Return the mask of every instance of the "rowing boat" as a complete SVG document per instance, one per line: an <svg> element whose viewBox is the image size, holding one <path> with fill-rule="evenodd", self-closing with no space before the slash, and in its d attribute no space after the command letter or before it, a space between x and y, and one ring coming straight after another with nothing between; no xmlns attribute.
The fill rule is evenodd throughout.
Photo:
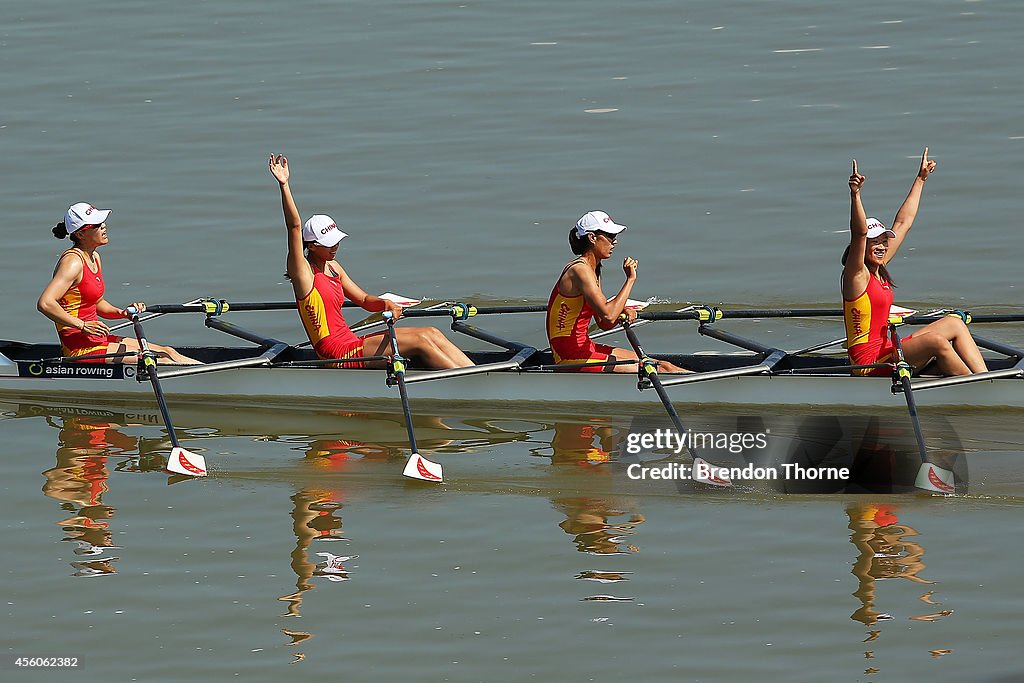
<svg viewBox="0 0 1024 683"><path fill-rule="evenodd" d="M383 371L300 365L317 359L311 350L289 347L271 360L264 359L264 348L230 347L180 347L182 352L209 365L184 367L161 366L161 376L168 399L218 400L231 399L267 403L309 404L322 407L395 399L398 391L386 384ZM680 404L856 406L900 408L903 397L892 393L890 378L850 376L843 359L825 355L788 355L771 370L729 377L727 373L760 365L765 357L761 353L653 354L703 375L708 379L669 387L672 399ZM576 412L594 411L599 404L622 403L653 407L660 404L655 391L638 390L635 374L558 372L549 368L553 361L549 352L537 351L509 368L516 351L469 352L472 361L495 369L459 377L448 371L410 370L407 377L414 402L511 404L519 402L559 404ZM150 385L136 365L45 361L60 356L58 345L0 341L0 393L24 396L65 396L120 398L151 395ZM1024 383L1013 374L918 393L918 404L925 406L979 406L1024 408ZM989 358L990 369L1013 371L1020 363L1020 357Z"/></svg>
<svg viewBox="0 0 1024 683"><path fill-rule="evenodd" d="M822 353L841 339L790 352L733 334L715 325L724 318L838 316L834 309L728 311L701 305L672 312L640 313L633 322L623 317L622 328L637 356L634 361L610 360L597 365L633 365L637 373L567 372L572 366L555 365L550 352L492 334L466 322L470 316L488 312L541 312L543 307L517 306L485 310L461 303L405 311L404 316L451 316L451 330L503 349L469 354L474 366L440 370L415 370L401 357L391 312L383 314L393 354L363 359L386 362L386 371L338 366L339 359L318 359L312 350L260 335L222 319L231 308L226 301L206 301L198 305L166 305L154 315L202 311L206 326L257 345L253 347L207 346L182 349L200 364L184 366L159 365L148 348L139 311L129 310L140 349L135 364L124 363L126 353L63 359L58 345L0 341L0 398L9 393L21 399L45 395L113 399L153 393L172 446L166 470L186 476L206 476L205 458L180 446L167 404L167 397L221 403L228 399L291 406L366 406L399 391L410 454L402 474L435 484L444 481L441 464L425 459L418 451L410 393L420 401L456 406L554 404L597 414L610 402L631 404L645 411L658 405L670 419L679 438L690 433L675 404L812 407L816 410L860 405L877 411L906 406L914 431L919 465L914 487L943 494L956 493L956 473L945 460L936 461L924 437L917 405L961 407L965 405L1024 409L1024 349L972 335L979 347L988 353L986 372L960 377L911 379L912 369L899 355L898 363L854 366L835 354ZM656 363L644 351L634 328L655 320L697 320L700 334L742 350L734 353L655 354L691 372L660 376ZM692 483L726 488L744 471L706 460L690 446ZM925 324L950 313L969 323L973 317L964 311L937 311L921 316L890 313L889 326ZM234 305L233 310L265 310L294 308L293 302ZM1024 315L989 315L987 322L1023 321ZM857 370L886 369L891 377L862 376Z"/></svg>

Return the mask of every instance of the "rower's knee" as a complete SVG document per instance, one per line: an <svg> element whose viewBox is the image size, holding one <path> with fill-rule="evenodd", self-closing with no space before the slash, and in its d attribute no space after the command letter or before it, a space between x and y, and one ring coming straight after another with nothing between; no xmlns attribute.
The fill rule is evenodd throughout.
<svg viewBox="0 0 1024 683"><path fill-rule="evenodd" d="M150 349L160 357L167 358L171 358L178 353L176 349L170 346L153 344L150 344Z"/></svg>
<svg viewBox="0 0 1024 683"><path fill-rule="evenodd" d="M918 341L919 348L923 351L925 351L934 356L944 354L947 350L952 352L952 347L949 341L943 335L936 333L926 333L914 338Z"/></svg>
<svg viewBox="0 0 1024 683"><path fill-rule="evenodd" d="M431 346L438 347L442 346L447 340L443 332L437 328L433 327L425 327L421 329L422 340Z"/></svg>
<svg viewBox="0 0 1024 683"><path fill-rule="evenodd" d="M947 316L940 322L936 323L937 331L941 329L941 334L950 340L965 334L969 334L967 325L961 317L957 316Z"/></svg>

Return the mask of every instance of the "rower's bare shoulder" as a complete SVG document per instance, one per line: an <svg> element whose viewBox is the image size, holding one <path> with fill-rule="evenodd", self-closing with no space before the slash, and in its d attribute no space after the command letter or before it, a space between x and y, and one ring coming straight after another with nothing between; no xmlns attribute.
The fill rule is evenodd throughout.
<svg viewBox="0 0 1024 683"><path fill-rule="evenodd" d="M335 275L340 277L348 275L345 270L337 260L332 260L328 262L328 265Z"/></svg>
<svg viewBox="0 0 1024 683"><path fill-rule="evenodd" d="M84 257L74 249L70 249L61 255L56 264L54 270L55 273L59 273L68 276L78 276L83 272L84 264Z"/></svg>
<svg viewBox="0 0 1024 683"><path fill-rule="evenodd" d="M590 283L594 283L598 282L598 278L594 269L584 261L580 261L570 266L565 272L573 282L579 284Z"/></svg>

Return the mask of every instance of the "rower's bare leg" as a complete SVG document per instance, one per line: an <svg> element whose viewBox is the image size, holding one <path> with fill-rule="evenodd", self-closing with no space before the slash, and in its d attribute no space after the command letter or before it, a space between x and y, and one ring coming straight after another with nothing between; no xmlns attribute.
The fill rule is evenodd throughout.
<svg viewBox="0 0 1024 683"><path fill-rule="evenodd" d="M946 375L961 375L988 371L987 366L977 345L970 333L967 326L960 318L949 316L928 325L902 343L906 360L913 365L921 367L915 360L921 360L927 363L928 358L934 357L942 373Z"/></svg>
<svg viewBox="0 0 1024 683"><path fill-rule="evenodd" d="M663 360L653 359L657 361L657 368L659 372L672 373L685 373L690 371ZM638 360L638 356L631 350L619 348L612 349L612 357L616 360ZM634 362L633 364L619 364L611 367L611 371L621 373L637 373L637 366Z"/></svg>
<svg viewBox="0 0 1024 683"><path fill-rule="evenodd" d="M943 325L946 329L951 331L952 336L950 341L960 357L973 373L987 372L988 369L981 352L970 332L967 325L958 317L949 316L930 325Z"/></svg>
<svg viewBox="0 0 1024 683"><path fill-rule="evenodd" d="M172 347L168 346L150 343L149 348L161 359L166 359L172 363L188 365L197 364L201 364L201 361L196 360L182 354ZM107 353L139 352L140 348L137 340L129 337L124 337L120 343L115 342L108 345ZM135 357L126 357L122 362L131 363L137 362Z"/></svg>
<svg viewBox="0 0 1024 683"><path fill-rule="evenodd" d="M916 368L922 368L934 361L939 372L945 376L971 375L971 370L962 360L950 342L938 334L928 333L917 333L915 336L902 342L905 360Z"/></svg>
<svg viewBox="0 0 1024 683"><path fill-rule="evenodd" d="M417 356L431 369L446 369L473 366L474 364L463 351L454 345L438 328L430 327L402 328L395 327L395 331L402 356ZM372 355L386 355L391 353L391 346L385 335L380 334L381 343Z"/></svg>

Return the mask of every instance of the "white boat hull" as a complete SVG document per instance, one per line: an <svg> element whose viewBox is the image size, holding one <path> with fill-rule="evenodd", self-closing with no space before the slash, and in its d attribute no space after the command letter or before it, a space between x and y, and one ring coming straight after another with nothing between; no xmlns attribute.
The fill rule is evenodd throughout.
<svg viewBox="0 0 1024 683"><path fill-rule="evenodd" d="M244 400L250 402L305 404L321 406L398 399L397 388L387 386L383 370L342 370L314 368L255 368L243 368L165 379L162 383L168 399ZM552 403L575 406L583 413L606 404L661 405L654 390L638 391L636 377L630 374L521 372L503 371L439 380L409 383L410 399L416 401L487 403ZM781 376L753 375L693 383L667 388L675 404L854 406L897 409L906 406L902 394L893 395L889 378L836 375L803 375ZM117 399L152 394L150 383L136 379L134 366L126 366L124 378L0 376L0 393L21 396L74 396ZM996 379L914 393L920 406L1024 408L1024 382L1020 379ZM97 372L113 367L93 366ZM410 380L423 373L409 372Z"/></svg>

